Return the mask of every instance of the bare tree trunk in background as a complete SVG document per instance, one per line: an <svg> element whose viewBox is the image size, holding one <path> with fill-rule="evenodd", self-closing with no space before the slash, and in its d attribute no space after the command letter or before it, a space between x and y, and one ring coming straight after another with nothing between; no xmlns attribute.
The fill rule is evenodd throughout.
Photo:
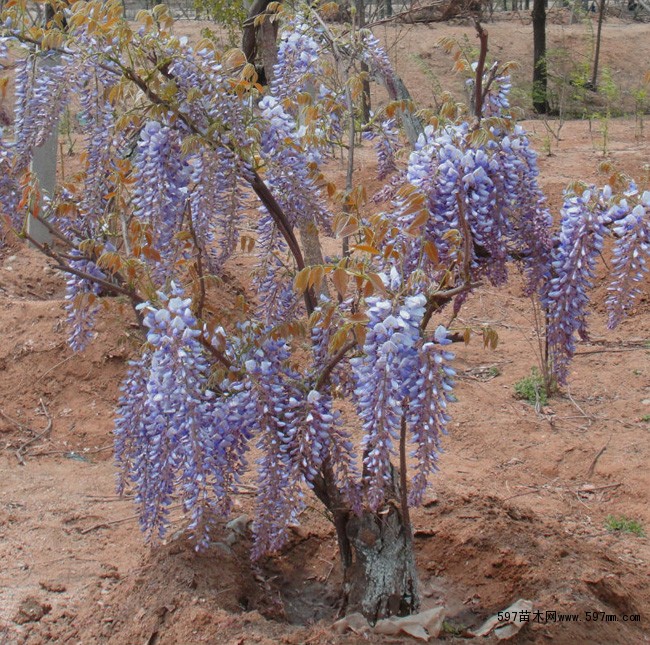
<svg viewBox="0 0 650 645"><path fill-rule="evenodd" d="M242 35L242 50L248 62L256 66L260 84L265 85L269 82L273 72L272 67L267 70L266 65L267 61L277 60L277 52L275 40L277 33L277 27L275 23L271 24L267 19L264 23L268 23L273 30L273 38L270 39L268 29L263 27L259 28L255 26L255 18L259 15L265 13L268 6L272 0L255 0L252 4L249 11L248 16L244 24ZM262 65L256 65L259 48L262 61ZM272 51L265 51L269 44L271 39L273 42Z"/></svg>
<svg viewBox="0 0 650 645"><path fill-rule="evenodd" d="M276 22L267 19L262 22L259 28L258 36L258 40L261 47L261 57L266 79L266 83L269 84L273 81L274 71L274 67L277 63L278 50L277 41L278 26Z"/></svg>
<svg viewBox="0 0 650 645"><path fill-rule="evenodd" d="M600 0L598 21L593 69L590 87L593 91L597 91L598 75L599 61L601 41L602 26L606 4L606 0Z"/></svg>
<svg viewBox="0 0 650 645"><path fill-rule="evenodd" d="M366 74L366 78L363 82L363 94L361 108L362 124L366 124L370 121L371 103L370 91L369 68L365 62L361 62L361 71ZM363 28L366 24L365 13L365 0L355 0L355 4L357 24L359 28Z"/></svg>
<svg viewBox="0 0 650 645"><path fill-rule="evenodd" d="M545 0L534 0L532 13L534 48L534 57L533 82L532 97L534 110L540 114L548 114L547 86L546 40L546 11Z"/></svg>

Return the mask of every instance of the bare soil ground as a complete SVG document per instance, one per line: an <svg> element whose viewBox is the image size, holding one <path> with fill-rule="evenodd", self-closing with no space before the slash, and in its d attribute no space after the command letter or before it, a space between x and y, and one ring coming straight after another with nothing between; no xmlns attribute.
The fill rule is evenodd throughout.
<svg viewBox="0 0 650 645"><path fill-rule="evenodd" d="M73 355L65 343L63 281L37 253L21 247L2 251L0 264L0 643L160 643L366 643L362 637L332 633L339 574L333 529L323 517L316 502L305 511L288 547L279 555L253 566L248 556L249 538L241 522L219 528L207 553L197 554L180 534L172 532L166 543L152 550L143 546L131 500L116 497L111 430L119 383L137 346L124 304L110 298L100 318L97 341L83 354ZM513 397L513 386L536 365L534 324L530 302L522 296L516 277L506 289L480 289L461 312L462 322L477 328L487 324L499 332L499 348L485 351L479 338L456 349L459 374L452 426L427 505L413 514L425 607L445 604L449 618L445 641L460 642L463 629L475 627L519 598L531 599L536 610L581 614L579 623L530 623L512 641L520 643L650 643L650 540L646 537L606 530L609 514L635 519L650 533L650 421L650 293L648 285L632 316L614 332L604 330L604 270L594 295L591 342L580 343L568 390L539 409ZM602 137L587 121L566 121L551 156L541 156L542 182L555 208L561 202L561 189L575 177L598 182L597 167L604 157ZM607 158L636 176L649 158L650 146L633 118L608 122ZM636 42L634 65L650 59L647 27L632 25L605 31L610 66L627 64L629 42ZM436 37L424 43L425 27L408 31L407 47L442 56L433 46L439 35L471 32L470 28L435 26ZM491 31L509 36L522 55L531 47L514 22L491 25ZM244 281L248 257L240 256L232 263L232 292L224 295L226 304ZM359 177L373 187L374 162L368 149L359 156ZM618 616L619 622L586 622L586 610ZM538 137L538 149L549 133L541 121L526 124ZM252 496L243 494L234 517L251 513ZM622 615L641 613L641 622L622 622ZM425 92L416 76L406 81Z"/></svg>

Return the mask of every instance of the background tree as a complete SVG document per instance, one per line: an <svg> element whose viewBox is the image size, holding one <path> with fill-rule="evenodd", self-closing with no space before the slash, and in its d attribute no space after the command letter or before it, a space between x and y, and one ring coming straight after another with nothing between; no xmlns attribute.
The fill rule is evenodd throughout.
<svg viewBox="0 0 650 645"><path fill-rule="evenodd" d="M598 72L600 53L602 26L607 3L607 0L600 0L598 12L598 18L596 38L592 76L589 86L593 91L597 91L598 81Z"/></svg>
<svg viewBox="0 0 650 645"><path fill-rule="evenodd" d="M533 87L532 91L533 107L538 114L547 114L549 108L547 94L547 83L546 36L546 0L533 0L532 20L533 26Z"/></svg>

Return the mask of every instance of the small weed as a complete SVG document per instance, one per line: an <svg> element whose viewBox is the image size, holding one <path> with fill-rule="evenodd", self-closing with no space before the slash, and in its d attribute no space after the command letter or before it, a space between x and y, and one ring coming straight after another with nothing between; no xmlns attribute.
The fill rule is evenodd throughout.
<svg viewBox="0 0 650 645"><path fill-rule="evenodd" d="M630 533L640 537L645 536L645 532L642 526L638 521L626 518L625 516L616 517L612 515L610 515L606 518L605 525L609 531L626 533Z"/></svg>
<svg viewBox="0 0 650 645"><path fill-rule="evenodd" d="M534 406L543 406L547 404L547 397L544 385L544 381L542 376L537 368L532 367L530 376L524 377L514 385L516 397L527 401Z"/></svg>
<svg viewBox="0 0 650 645"><path fill-rule="evenodd" d="M467 627L455 625L445 620L442 625L442 631L443 633L452 635L459 636L463 635L466 631Z"/></svg>
<svg viewBox="0 0 650 645"><path fill-rule="evenodd" d="M636 369L632 371L635 376L639 376L643 375L643 371L638 369Z"/></svg>
<svg viewBox="0 0 650 645"><path fill-rule="evenodd" d="M500 369L496 366L492 366L488 369L487 373L489 377L497 377L501 375L501 373Z"/></svg>
<svg viewBox="0 0 650 645"><path fill-rule="evenodd" d="M641 417L641 421L643 422L650 423L650 414L646 414Z"/></svg>

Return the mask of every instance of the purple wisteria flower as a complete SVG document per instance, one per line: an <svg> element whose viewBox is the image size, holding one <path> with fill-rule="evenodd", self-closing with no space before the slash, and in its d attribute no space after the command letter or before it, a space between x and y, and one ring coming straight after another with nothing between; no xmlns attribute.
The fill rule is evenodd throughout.
<svg viewBox="0 0 650 645"><path fill-rule="evenodd" d="M24 169L28 166L34 148L42 145L58 123L59 118L69 98L69 80L71 76L69 69L71 58L67 55L52 53L46 53L39 55L28 55L18 60L15 81L15 116L14 125L17 166Z"/></svg>
<svg viewBox="0 0 650 645"><path fill-rule="evenodd" d="M450 418L447 412L447 403L454 400L452 396L454 371L449 364L454 358L454 354L443 348L452 342L447 338L447 330L439 325L434 335L434 342L425 342L419 349L419 368L413 376L409 385L409 397L408 426L412 429L413 442L416 446L413 456L417 462L415 476L412 480L409 495L409 503L414 506L419 505L426 490L429 475L437 470L436 459L441 450L440 435L445 433Z"/></svg>
<svg viewBox="0 0 650 645"><path fill-rule="evenodd" d="M608 326L611 330L616 327L641 291L641 284L644 276L648 271L648 262L650 258L650 191L645 191L641 197L639 204L622 217L618 217L613 227L613 233L616 239L613 250L612 269L612 276L613 280L608 290L608 296L606 302L609 315Z"/></svg>
<svg viewBox="0 0 650 645"><path fill-rule="evenodd" d="M151 225L156 247L160 255L160 262L156 262L153 273L160 284L172 274L173 264L179 258L180 247L175 235L179 232L186 208L190 173L186 160L181 152L178 136L171 128L156 121L148 121L141 132L137 155L134 162L137 181L133 201L135 215Z"/></svg>
<svg viewBox="0 0 650 645"><path fill-rule="evenodd" d="M219 148L217 152L207 150L188 159L188 163L191 169L191 188L189 194L189 203L194 231L199 242L209 257L209 268L212 273L220 273L224 264L231 256L236 249L240 238L240 229L243 219L243 209L246 205L246 194L241 184L242 164L234 153L226 148Z"/></svg>
<svg viewBox="0 0 650 645"><path fill-rule="evenodd" d="M305 16L298 14L285 24L279 38L277 61L273 70L273 79L270 89L272 94L280 100L294 98L298 92L303 92L322 72L320 63L321 57L321 47L313 36L314 28L307 23Z"/></svg>
<svg viewBox="0 0 650 645"><path fill-rule="evenodd" d="M7 217L12 224L18 228L21 216L19 212L18 205L20 201L20 188L14 172L15 165L14 148L13 143L8 140L5 134L5 130L0 127L0 212Z"/></svg>
<svg viewBox="0 0 650 645"><path fill-rule="evenodd" d="M399 145L398 131L396 124L395 119L388 119L383 121L374 128L363 133L363 138L367 140L375 140L374 146L377 155L378 165L377 179L383 180L397 170L395 155Z"/></svg>
<svg viewBox="0 0 650 645"><path fill-rule="evenodd" d="M110 166L110 160L114 152L114 117L112 105L105 98L106 93L115 81L108 71L89 61L77 71L75 83L79 98L81 110L78 116L79 125L83 134L86 153L86 164L83 191L79 201L79 207L83 217L80 225L91 236L105 216L107 208L107 195L110 191L107 170Z"/></svg>
<svg viewBox="0 0 650 645"><path fill-rule="evenodd" d="M91 279L70 274L66 283L66 303L67 321L70 331L68 339L68 343L75 352L83 351L94 336L95 317L99 309L96 299L100 293L101 289L99 285ZM71 268L81 271L90 276L106 280L106 275L91 261L86 259L70 260ZM81 255L77 251L74 255Z"/></svg>
<svg viewBox="0 0 650 645"><path fill-rule="evenodd" d="M379 76L388 84L393 83L394 75L393 67L387 53L376 36L370 30L363 30L360 41L361 53L361 57L373 73Z"/></svg>
<svg viewBox="0 0 650 645"><path fill-rule="evenodd" d="M228 420L208 385L211 370L198 337L202 334L190 309L191 299L183 297L183 291L172 284L170 297L160 292L161 307L157 308L149 303L141 305L147 330L147 343L142 359L133 362L122 389L115 430L117 463L122 472L120 488L129 483L134 486L140 511L140 522L149 539L163 538L169 523L169 508L175 495L179 496L190 519L189 530L194 533L201 547L207 544L207 532L214 517L206 510L217 511L216 500L225 497L224 474L228 469L224 439L229 434L223 426Z"/></svg>
<svg viewBox="0 0 650 645"><path fill-rule="evenodd" d="M552 275L543 299L547 317L547 340L554 374L559 384L565 384L568 376L568 367L575 351L575 332L585 339L587 331L586 318L589 299L587 293L592 286L596 261L602 249L604 236L607 232L603 223L604 209L599 207L598 198L589 190L580 195L567 196L561 212L562 218L558 245L553 254Z"/></svg>
<svg viewBox="0 0 650 645"><path fill-rule="evenodd" d="M395 457L403 421L414 438L419 468L411 501L417 502L423 493L429 472L433 471L439 444L438 435L444 432L448 419L445 408L451 387L452 370L444 364L453 357L440 349L447 342L445 329L439 328L432 342L421 342L421 324L425 311L426 298L421 294L394 301L376 297L367 298L369 320L363 356L350 360L357 385L355 392L358 413L363 425L363 485L366 503L371 510L377 510L384 500L385 492L392 484L391 458Z"/></svg>

